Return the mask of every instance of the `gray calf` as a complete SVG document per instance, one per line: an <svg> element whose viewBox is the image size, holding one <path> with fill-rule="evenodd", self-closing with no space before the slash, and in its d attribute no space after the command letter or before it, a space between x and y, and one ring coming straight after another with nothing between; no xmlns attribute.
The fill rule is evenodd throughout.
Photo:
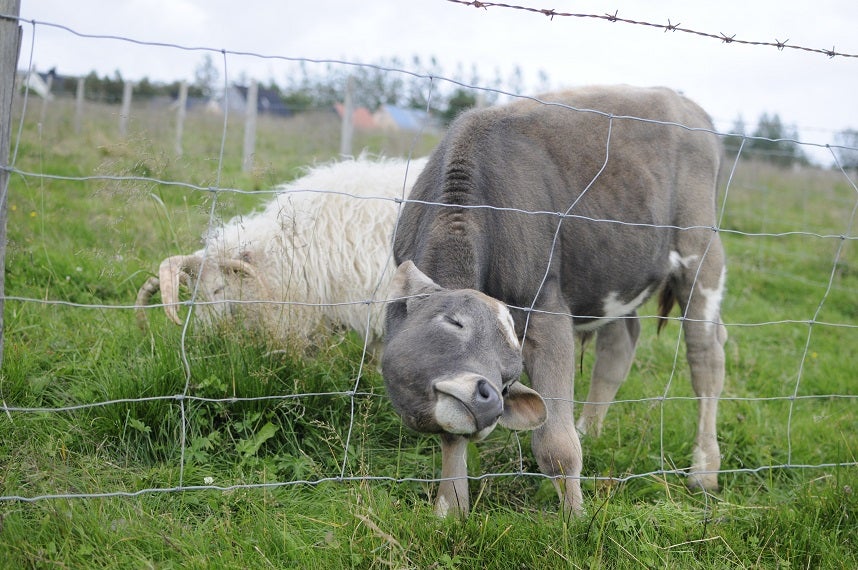
<svg viewBox="0 0 858 570"><path fill-rule="evenodd" d="M716 187L721 151L707 114L686 98L663 88L602 87L581 89L542 97L554 105L525 100L501 107L468 112L454 122L413 188L399 220L393 249L399 266L393 280L394 301L387 308L383 374L392 405L411 429L442 435L442 477L435 508L440 515L469 512L465 457L467 442L485 437L499 423L514 429L535 429L531 444L541 472L553 477L564 508L573 513L582 511L580 432L598 434L609 405L630 369L639 332L635 309L659 291L663 316L679 301L693 386L699 399L699 417L690 484L714 490L720 461L716 432L717 400L723 387L725 330L719 319L725 277L723 249L714 228ZM573 417L574 334L596 332L596 357L590 391L576 427ZM519 383L522 359L533 390Z"/></svg>

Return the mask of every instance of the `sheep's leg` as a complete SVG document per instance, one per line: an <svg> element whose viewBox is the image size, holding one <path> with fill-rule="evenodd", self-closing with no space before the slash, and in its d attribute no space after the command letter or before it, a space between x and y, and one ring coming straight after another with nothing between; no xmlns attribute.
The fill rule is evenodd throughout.
<svg viewBox="0 0 858 570"><path fill-rule="evenodd" d="M577 429L582 434L599 435L609 406L614 399L619 388L626 379L632 364L640 331L640 324L634 313L627 318L619 319L601 327L598 331L596 341L596 356L588 396L577 422Z"/></svg>
<svg viewBox="0 0 858 570"><path fill-rule="evenodd" d="M543 426L534 431L532 441L534 454L541 471L547 475L551 476L565 511L572 514L580 514L582 510L582 497L580 477L582 465L582 453L578 434L574 424L573 400L574 394L574 339L571 318L554 314L532 312L523 347L525 366L533 388L545 399L547 418ZM554 313L561 313L567 310L560 302L553 305L540 307ZM543 299L553 297L543 290Z"/></svg>

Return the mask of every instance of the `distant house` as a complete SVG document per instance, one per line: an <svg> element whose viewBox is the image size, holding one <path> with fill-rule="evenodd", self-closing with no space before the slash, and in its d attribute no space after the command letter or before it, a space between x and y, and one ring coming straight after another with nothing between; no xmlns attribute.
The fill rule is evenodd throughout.
<svg viewBox="0 0 858 570"><path fill-rule="evenodd" d="M433 121L429 114L423 110L406 108L386 104L379 107L374 114L364 107L358 107L353 110L352 121L355 128L367 130L376 129L391 131L418 131L434 125ZM342 120L344 112L344 105L337 102L334 107L338 115Z"/></svg>
<svg viewBox="0 0 858 570"><path fill-rule="evenodd" d="M27 88L30 92L43 98L51 99L55 97L75 97L78 86L79 77L58 74L55 66L47 72L42 72L22 70L18 70L16 77L16 87L20 90Z"/></svg>
<svg viewBox="0 0 858 570"><path fill-rule="evenodd" d="M293 115L293 111L284 103L277 91L257 86L257 113L288 117ZM211 111L224 109L224 103L228 104L230 112L246 113L249 86L231 85L227 91L225 96L213 104L213 100L207 100L206 109Z"/></svg>
<svg viewBox="0 0 858 570"><path fill-rule="evenodd" d="M394 105L384 104L374 113L374 119L377 127L386 130L414 131L418 131L432 126L432 120L429 114L425 110L400 107Z"/></svg>
<svg viewBox="0 0 858 570"><path fill-rule="evenodd" d="M366 107L356 107L352 113L352 123L355 128L366 130L370 130L377 127L373 114ZM344 115L345 109L343 103L335 103L334 106L336 112L340 119L342 119Z"/></svg>
<svg viewBox="0 0 858 570"><path fill-rule="evenodd" d="M55 68L46 73L30 72L23 70L18 70L16 77L16 87L21 90L26 88L33 93L43 98L49 99L53 98L52 91L52 85L56 76Z"/></svg>
<svg viewBox="0 0 858 570"><path fill-rule="evenodd" d="M25 72L19 72L16 78L16 84L18 89L23 91L25 88L44 99L50 97L50 91L46 82L37 74L28 74Z"/></svg>

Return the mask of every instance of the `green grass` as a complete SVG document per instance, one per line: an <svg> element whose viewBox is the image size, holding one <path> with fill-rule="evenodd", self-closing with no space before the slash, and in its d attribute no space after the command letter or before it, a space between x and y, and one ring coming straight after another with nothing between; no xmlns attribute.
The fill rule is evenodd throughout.
<svg viewBox="0 0 858 570"><path fill-rule="evenodd" d="M137 329L131 305L137 289L164 256L195 250L213 204L218 220L255 208L268 194L215 193L148 181L70 180L12 175L9 196L9 242L6 253L6 295L92 305L85 307L6 300L5 356L0 374L0 395L8 406L31 408L85 407L53 412L15 411L0 415L0 496L51 499L0 501L0 568L643 568L850 568L858 566L858 467L814 465L855 463L858 452L858 302L858 260L855 241L832 238L845 232L857 195L841 174L816 170L786 172L751 162L740 164L727 197L722 233L730 260L724 319L729 325L727 384L720 410L723 490L711 496L687 492L680 477L664 474L635 476L689 465L696 411L681 345L677 373L670 379L680 327L673 322L657 337L654 319L645 319L638 357L599 438L584 440L585 516L571 521L559 514L552 485L540 475L529 452L529 436L499 429L470 452L471 474L528 472L471 481L473 512L467 520L437 520L430 507L441 465L436 440L405 430L389 405L374 361L363 362L360 338L334 333L309 352L272 351L264 340L225 330L217 337L191 327L183 344L182 331L153 311L148 334ZM99 175L133 176L252 191L298 176L298 166L335 157L340 130L326 118L259 121L256 171L241 173L241 124L230 124L222 163L220 118L189 116L183 159L175 158L168 120L139 109L125 141L115 136L115 108L88 107L85 129L74 135L67 103L59 100L39 127L31 109L15 166L22 171L75 177ZM356 146L391 155L407 153L412 141L364 134ZM587 352L575 384L578 395L585 394L593 353ZM427 152L434 140L421 140L417 155Z"/></svg>

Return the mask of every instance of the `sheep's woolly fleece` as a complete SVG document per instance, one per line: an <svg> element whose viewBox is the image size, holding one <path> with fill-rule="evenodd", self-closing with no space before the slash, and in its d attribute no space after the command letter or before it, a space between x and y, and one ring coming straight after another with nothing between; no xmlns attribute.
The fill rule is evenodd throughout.
<svg viewBox="0 0 858 570"><path fill-rule="evenodd" d="M237 217L210 232L203 240L208 244L206 256L215 259L248 259L255 268L262 286L256 294L270 298L241 300L282 301L286 304L259 304L243 305L244 312L264 311L250 320L264 327L264 332L280 340L309 337L322 326L344 327L365 334L369 323L369 339L379 341L383 330L383 303L393 271L391 236L400 206L393 198L406 197L427 159L369 159L362 157L308 168L303 177L275 188L279 191L261 211Z"/></svg>

